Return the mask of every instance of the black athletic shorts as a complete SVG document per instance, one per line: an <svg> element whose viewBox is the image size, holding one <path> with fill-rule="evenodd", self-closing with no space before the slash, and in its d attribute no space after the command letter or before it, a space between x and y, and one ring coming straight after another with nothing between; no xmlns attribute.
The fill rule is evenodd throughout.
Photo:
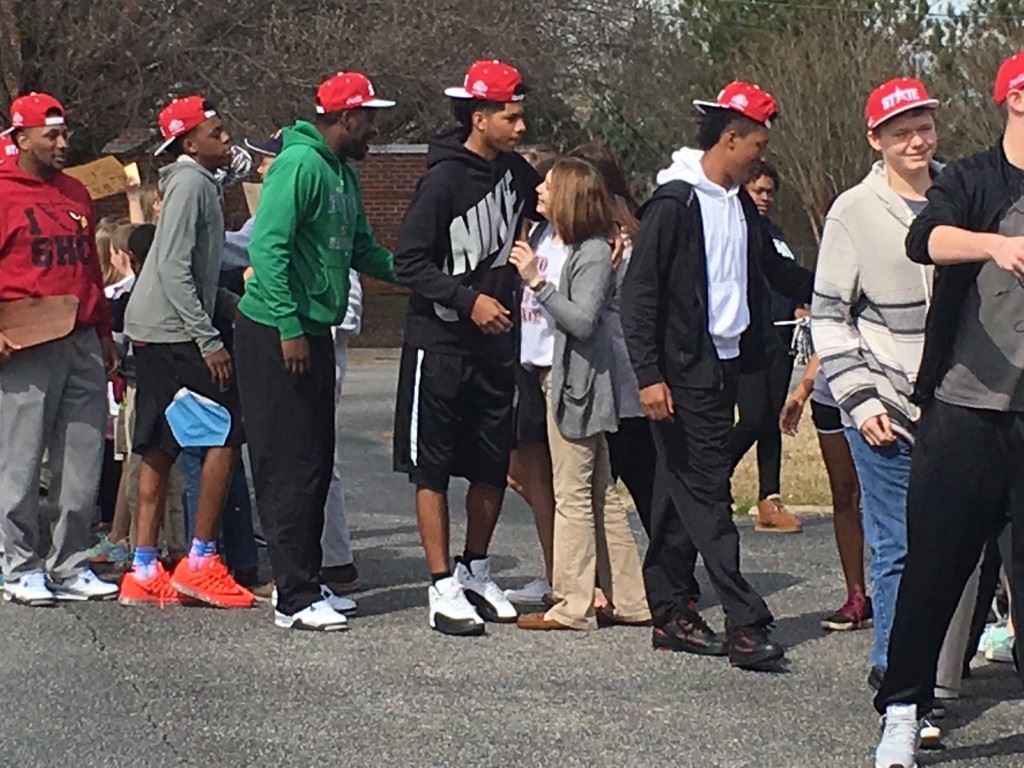
<svg viewBox="0 0 1024 768"><path fill-rule="evenodd" d="M535 368L527 368L516 362L515 369L516 394L514 404L515 444L547 444L546 401L540 384L539 371Z"/></svg>
<svg viewBox="0 0 1024 768"><path fill-rule="evenodd" d="M821 434L833 434L842 433L844 430L840 411L837 407L820 403L812 399L811 402L811 414L813 423L817 431Z"/></svg>
<svg viewBox="0 0 1024 768"><path fill-rule="evenodd" d="M447 491L450 476L462 477L472 482L503 489L506 485L510 451L513 443L513 412L514 374L512 362L495 362L475 356L429 351L406 346L402 350L397 397L394 437L394 469L409 475L411 483L440 492Z"/></svg>
<svg viewBox="0 0 1024 768"><path fill-rule="evenodd" d="M141 455L148 447L158 446L171 456L176 458L181 449L166 420L165 411L179 389L185 387L222 405L231 415L231 427L225 446L238 447L244 443L244 432L236 383L233 376L226 392L221 392L212 380L208 367L194 342L160 343L133 344L136 375L136 407L132 451Z"/></svg>

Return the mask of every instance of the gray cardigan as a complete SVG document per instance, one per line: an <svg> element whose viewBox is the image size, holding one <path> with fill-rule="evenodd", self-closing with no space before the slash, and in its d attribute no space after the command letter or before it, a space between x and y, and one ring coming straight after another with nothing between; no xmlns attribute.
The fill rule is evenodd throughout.
<svg viewBox="0 0 1024 768"><path fill-rule="evenodd" d="M548 405L563 436L569 439L581 439L605 432L615 432L618 427L618 406L614 375L613 341L608 322L614 288L614 281L610 246L603 238L594 237L574 246L563 268L558 289L548 282L534 295L551 315L556 325L552 372L551 400Z"/></svg>

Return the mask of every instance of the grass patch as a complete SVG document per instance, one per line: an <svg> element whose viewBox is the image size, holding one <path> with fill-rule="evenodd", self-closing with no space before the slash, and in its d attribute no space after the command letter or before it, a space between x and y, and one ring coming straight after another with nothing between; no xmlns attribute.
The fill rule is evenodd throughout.
<svg viewBox="0 0 1024 768"><path fill-rule="evenodd" d="M826 473L818 445L816 432L811 422L808 408L805 412L799 432L794 438L783 436L783 454L781 484L782 497L787 504L831 507L831 497ZM758 478L755 446L743 459L734 473L732 488L737 510L744 511L757 502L758 490Z"/></svg>

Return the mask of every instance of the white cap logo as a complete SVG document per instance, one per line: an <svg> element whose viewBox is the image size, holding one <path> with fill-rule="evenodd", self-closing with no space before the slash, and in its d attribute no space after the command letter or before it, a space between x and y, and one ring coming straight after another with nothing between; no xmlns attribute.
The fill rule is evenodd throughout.
<svg viewBox="0 0 1024 768"><path fill-rule="evenodd" d="M480 80L476 80L469 89L472 93L482 95L486 95L488 88L486 82Z"/></svg>
<svg viewBox="0 0 1024 768"><path fill-rule="evenodd" d="M19 126L24 123L24 116L19 112L14 112L12 116L12 120L13 124Z"/></svg>
<svg viewBox="0 0 1024 768"><path fill-rule="evenodd" d="M179 133L183 131L185 126L184 122L180 119L176 118L171 120L168 126L169 133L173 135Z"/></svg>
<svg viewBox="0 0 1024 768"><path fill-rule="evenodd" d="M730 105L735 108L741 110L749 106L749 99L743 94L735 94L730 101Z"/></svg>
<svg viewBox="0 0 1024 768"><path fill-rule="evenodd" d="M911 103L922 100L917 89L918 88L897 88L891 93L883 97L881 101L882 109L888 111L903 103L907 102Z"/></svg>

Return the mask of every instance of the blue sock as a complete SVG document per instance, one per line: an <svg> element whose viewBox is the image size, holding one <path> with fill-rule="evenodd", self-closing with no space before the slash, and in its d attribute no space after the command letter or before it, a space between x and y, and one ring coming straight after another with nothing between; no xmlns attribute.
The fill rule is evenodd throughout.
<svg viewBox="0 0 1024 768"><path fill-rule="evenodd" d="M200 559L212 556L217 554L217 550L216 541L208 541L197 538L193 538L191 548L189 554L189 565L193 568L198 568Z"/></svg>
<svg viewBox="0 0 1024 768"><path fill-rule="evenodd" d="M156 573L157 557L158 548L151 546L136 546L133 559L133 570L135 574L141 578L146 579L150 578Z"/></svg>

